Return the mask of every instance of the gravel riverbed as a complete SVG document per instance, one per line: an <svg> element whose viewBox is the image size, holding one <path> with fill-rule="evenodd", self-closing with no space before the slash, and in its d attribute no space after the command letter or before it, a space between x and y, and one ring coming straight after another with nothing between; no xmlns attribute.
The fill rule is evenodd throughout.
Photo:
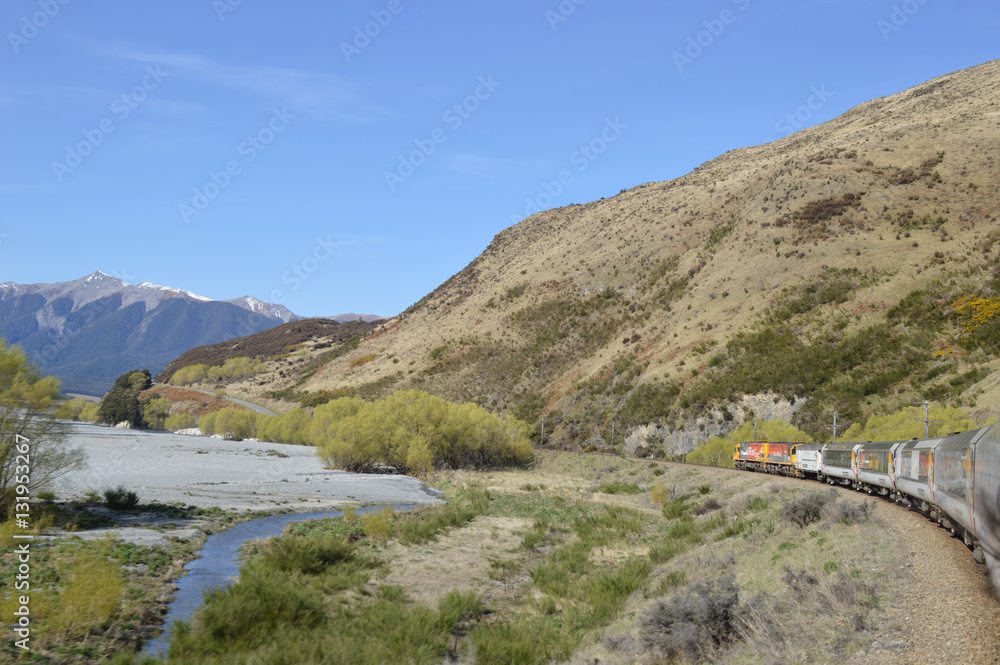
<svg viewBox="0 0 1000 665"><path fill-rule="evenodd" d="M184 504L205 508L248 511L287 509L298 511L318 511L359 504L428 504L441 502L439 498L419 480L409 476L393 474L378 475L356 474L326 469L312 447L247 441L234 442L211 438L73 424L68 444L83 450L86 460L85 467L56 479L53 489L61 500L85 497L89 491L101 493L104 489L121 485L138 493L141 503Z"/></svg>

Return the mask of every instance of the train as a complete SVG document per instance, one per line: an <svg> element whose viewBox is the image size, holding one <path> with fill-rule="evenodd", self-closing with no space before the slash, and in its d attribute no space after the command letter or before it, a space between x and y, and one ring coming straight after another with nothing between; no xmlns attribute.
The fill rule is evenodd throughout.
<svg viewBox="0 0 1000 665"><path fill-rule="evenodd" d="M993 585L1000 597L1000 423L975 430L933 438L883 442L814 444L786 442L746 442L735 444L734 465L739 469L803 478L809 478L882 496L926 515L963 540L972 551L976 562L987 564Z"/></svg>

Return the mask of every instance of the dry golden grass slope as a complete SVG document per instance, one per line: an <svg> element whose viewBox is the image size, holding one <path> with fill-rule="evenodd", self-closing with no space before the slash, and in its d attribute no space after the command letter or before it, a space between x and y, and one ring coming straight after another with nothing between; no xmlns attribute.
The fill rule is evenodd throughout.
<svg viewBox="0 0 1000 665"><path fill-rule="evenodd" d="M583 443L618 416L638 426L627 400L642 401L642 385L674 385L683 393L705 378L711 356L742 330L750 330L775 309L784 287L829 281L832 270L857 269L855 284L842 301L825 303L817 310L844 335L878 322L907 294L938 282L954 293L974 292L990 282L1000 246L990 234L1000 223L1000 60L933 80L910 90L862 104L836 119L770 144L731 151L672 181L643 184L606 200L545 211L501 232L478 258L427 297L306 379L291 372L261 387L252 382L231 391L254 395L295 385L295 391L348 390L370 397L414 386L454 399L472 400L537 421L545 413L556 426L554 441ZM996 415L999 396L996 358L979 358L983 371L957 401ZM847 415L852 418L922 397L918 384L896 381ZM823 326L808 317L795 326ZM947 335L936 342L938 349L949 347ZM965 368L961 359L948 372Z"/></svg>

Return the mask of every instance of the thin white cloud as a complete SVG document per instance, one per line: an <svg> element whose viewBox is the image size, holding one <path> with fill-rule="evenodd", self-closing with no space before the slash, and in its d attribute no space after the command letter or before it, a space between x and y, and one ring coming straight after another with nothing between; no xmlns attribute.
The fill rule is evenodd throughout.
<svg viewBox="0 0 1000 665"><path fill-rule="evenodd" d="M446 156L447 169L467 175L482 177L501 177L504 173L515 169L521 171L543 171L551 170L554 165L548 161L542 160L501 158L469 153L453 153Z"/></svg>
<svg viewBox="0 0 1000 665"><path fill-rule="evenodd" d="M153 65L161 65L164 71L234 91L244 95L267 97L276 103L287 104L296 110L317 115L329 115L358 122L367 122L384 113L373 104L364 99L356 85L341 77L332 74L299 69L257 65L231 65L193 54L125 49L105 50L108 56Z"/></svg>
<svg viewBox="0 0 1000 665"><path fill-rule="evenodd" d="M66 105L74 105L113 115L112 104L130 91L96 87L49 85L18 85L0 89L0 105L19 105L40 109L51 109ZM152 94L142 102L143 106L161 114L177 116L198 113L204 109L204 105L199 102L184 101L173 99L161 99Z"/></svg>

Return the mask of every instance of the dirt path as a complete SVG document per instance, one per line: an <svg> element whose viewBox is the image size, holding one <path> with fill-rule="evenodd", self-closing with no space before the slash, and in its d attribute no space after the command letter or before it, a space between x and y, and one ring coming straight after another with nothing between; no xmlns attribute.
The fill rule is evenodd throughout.
<svg viewBox="0 0 1000 665"><path fill-rule="evenodd" d="M858 662L876 663L888 665L1000 665L1000 605L989 579L986 567L975 563L968 548L959 540L920 514L887 504L881 504L876 514L899 536L905 550L901 554L909 566L908 584L889 608L889 616L876 642Z"/></svg>

